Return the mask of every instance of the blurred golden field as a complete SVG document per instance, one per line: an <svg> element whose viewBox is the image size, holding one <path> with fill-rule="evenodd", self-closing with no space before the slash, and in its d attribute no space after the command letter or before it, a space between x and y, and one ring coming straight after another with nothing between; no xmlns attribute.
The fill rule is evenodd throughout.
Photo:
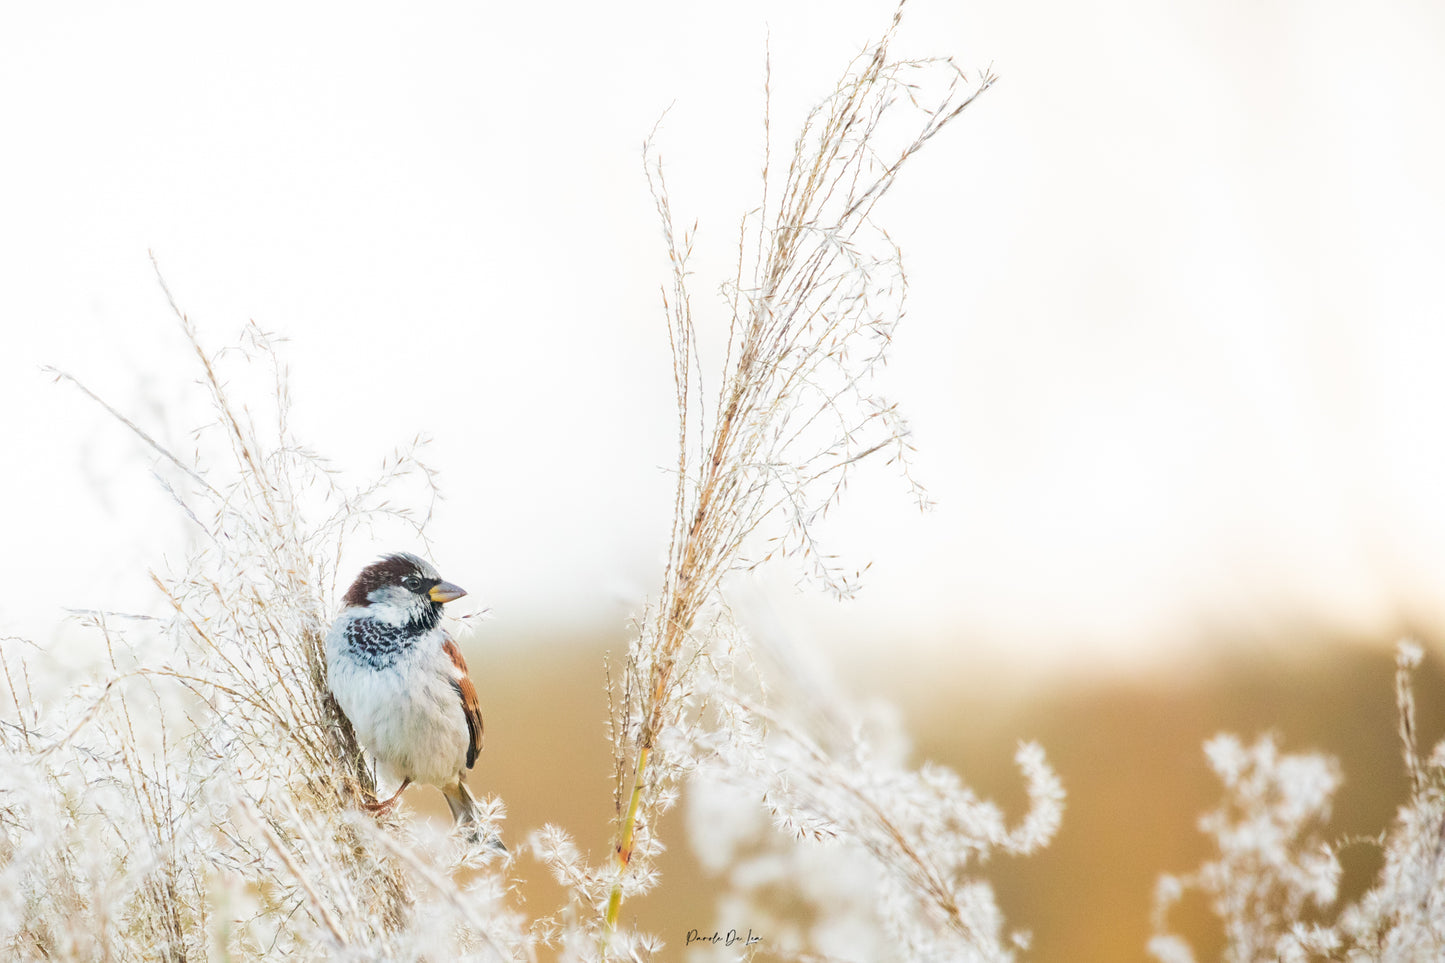
<svg viewBox="0 0 1445 963"><path fill-rule="evenodd" d="M899 707L915 746L913 763L930 759L953 767L981 793L1017 815L1025 803L1012 755L1020 738L1041 742L1069 792L1063 828L1049 848L1027 860L1000 859L987 867L1009 927L1033 931L1032 959L1065 963L1145 961L1153 887L1160 872L1188 872L1209 855L1208 842L1194 826L1200 813L1217 804L1221 791L1202 754L1202 741L1221 731L1277 734L1285 751L1317 750L1338 757L1345 776L1325 838L1375 836L1388 827L1407 791L1393 690L1394 661L1386 639L1290 639L1222 640L1214 657L1138 678L1063 680L1041 689L1024 672L990 664L970 668L967 640L961 640L945 675L929 664L855 660L844 672L855 696L881 695ZM607 844L611 807L602 670L604 654L625 649L625 633L570 639L506 638L500 623L490 623L467 646L487 712L488 747L472 784L506 799L509 835L552 821L570 828L595 855ZM686 843L681 808L665 816L670 849L659 861L664 885L628 908L640 926L667 941L666 959L680 958L687 930L711 934L719 925L712 900L721 883L702 874ZM1430 747L1445 731L1445 676L1432 656L1415 675L1421 746ZM1218 958L1219 928L1197 897L1187 898L1170 923L1192 940L1202 959ZM1374 846L1345 847L1342 899L1354 899L1373 881L1382 861ZM539 912L563 898L543 868L523 858L520 871L528 880L518 895ZM447 815L439 793L413 791L409 803L444 821Z"/></svg>

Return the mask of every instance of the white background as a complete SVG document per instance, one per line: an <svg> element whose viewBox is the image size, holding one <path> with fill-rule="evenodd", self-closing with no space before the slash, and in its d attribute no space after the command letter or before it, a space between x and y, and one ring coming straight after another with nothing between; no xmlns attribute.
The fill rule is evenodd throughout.
<svg viewBox="0 0 1445 963"><path fill-rule="evenodd" d="M668 507L672 391L658 293L667 264L639 158L643 138L671 104L658 138L679 218L699 221L696 298L701 316L722 320L712 293L730 265L738 216L756 202L765 42L771 46L775 149L892 14L886 2L630 4L247 5L224 14L195 5L7 5L0 15L0 451L4 451L0 631L53 641L66 607L148 610L155 603L144 572L178 558L184 529L148 474L152 457L86 399L40 372L49 363L76 375L171 445L200 417L185 347L151 273L148 248L210 345L228 343L248 317L288 338L298 433L359 478L420 431L447 496L432 531L437 564L495 615L488 636L559 634L618 624L657 583ZM1056 667L1136 665L1223 638L1306 630L1379 636L1445 627L1445 226L1445 13L1426 2L911 2L895 54L952 55L968 70L992 65L1002 80L908 169L878 216L904 249L913 291L885 387L913 418L920 475L939 507L920 517L885 468L857 485L832 538L851 561L875 563L862 597L844 606L795 590L785 569L746 593L816 638L904 653L997 652ZM406 545L356 545L356 564L377 552Z"/></svg>

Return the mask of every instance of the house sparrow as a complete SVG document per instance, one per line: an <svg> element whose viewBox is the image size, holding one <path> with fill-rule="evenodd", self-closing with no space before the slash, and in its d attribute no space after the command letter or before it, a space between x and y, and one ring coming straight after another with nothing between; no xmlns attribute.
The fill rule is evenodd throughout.
<svg viewBox="0 0 1445 963"><path fill-rule="evenodd" d="M366 805L372 812L387 812L413 782L433 784L443 790L455 822L476 840L479 808L464 781L465 771L472 768L483 745L483 724L476 691L459 648L440 625L443 604L466 595L462 588L441 579L433 566L417 556L404 553L389 555L363 569L344 597L345 607L325 638L329 688L364 748L402 784L388 800Z"/></svg>

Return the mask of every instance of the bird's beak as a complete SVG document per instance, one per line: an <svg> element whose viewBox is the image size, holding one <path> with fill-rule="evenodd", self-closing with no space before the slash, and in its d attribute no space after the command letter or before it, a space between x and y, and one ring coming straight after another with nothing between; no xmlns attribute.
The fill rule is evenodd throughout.
<svg viewBox="0 0 1445 963"><path fill-rule="evenodd" d="M429 592L429 596L432 601L438 603L446 603L461 597L467 594L465 590L454 584L443 581L432 587Z"/></svg>

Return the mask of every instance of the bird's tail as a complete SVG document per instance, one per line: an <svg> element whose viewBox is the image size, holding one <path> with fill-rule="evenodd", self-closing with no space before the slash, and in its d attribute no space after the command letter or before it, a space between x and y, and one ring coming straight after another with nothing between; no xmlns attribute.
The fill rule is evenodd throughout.
<svg viewBox="0 0 1445 963"><path fill-rule="evenodd" d="M457 827L462 830L468 840L475 844L484 843L502 852L508 851L500 838L494 831L488 838L483 828L478 805L464 781L459 779L456 783L443 789L444 794Z"/></svg>

